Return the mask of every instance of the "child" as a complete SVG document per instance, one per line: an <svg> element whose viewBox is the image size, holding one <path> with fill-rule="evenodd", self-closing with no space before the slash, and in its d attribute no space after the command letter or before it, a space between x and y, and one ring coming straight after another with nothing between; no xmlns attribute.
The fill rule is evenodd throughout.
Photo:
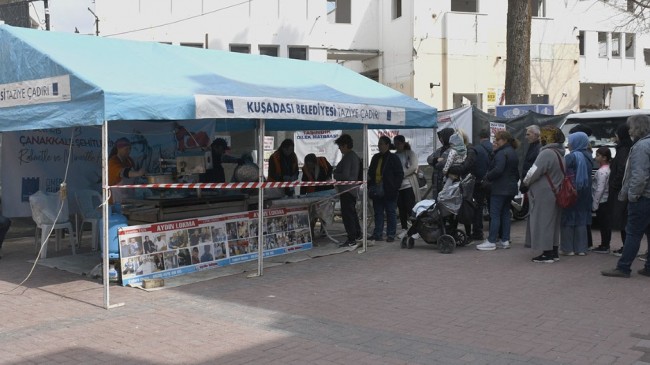
<svg viewBox="0 0 650 365"><path fill-rule="evenodd" d="M464 162L467 155L467 149L464 143L462 136L457 132L451 136L449 140L450 146L448 155L446 157L445 163L443 169L443 173L447 178L445 182L445 186L458 179L460 177L455 175L447 173L450 167L455 164L461 164Z"/></svg>
<svg viewBox="0 0 650 365"><path fill-rule="evenodd" d="M601 240L601 244L592 251L595 253L607 254L610 252L611 226L610 212L607 205L609 185L608 183L610 172L609 164L611 160L611 150L607 147L602 147L597 150L595 159L599 164L599 168L593 177L592 190L593 205L591 210L596 211L596 218L600 230Z"/></svg>

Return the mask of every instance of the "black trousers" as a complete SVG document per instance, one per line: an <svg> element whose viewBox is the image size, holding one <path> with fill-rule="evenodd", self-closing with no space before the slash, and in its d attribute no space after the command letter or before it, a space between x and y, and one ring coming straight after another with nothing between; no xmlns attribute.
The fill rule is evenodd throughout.
<svg viewBox="0 0 650 365"><path fill-rule="evenodd" d="M600 203L596 212L596 218L600 232L601 237L601 241L600 245L604 246L609 248L612 234L611 217L610 205L606 202Z"/></svg>
<svg viewBox="0 0 650 365"><path fill-rule="evenodd" d="M412 210L415 205L415 197L414 192L412 188L408 188L399 190L397 202L397 206L399 211L399 217L402 229L408 229L408 218Z"/></svg>
<svg viewBox="0 0 650 365"><path fill-rule="evenodd" d="M348 193L343 193L340 197L341 214L343 222L347 235L347 239L350 241L356 240L362 234L358 216L356 209L356 196L352 194Z"/></svg>

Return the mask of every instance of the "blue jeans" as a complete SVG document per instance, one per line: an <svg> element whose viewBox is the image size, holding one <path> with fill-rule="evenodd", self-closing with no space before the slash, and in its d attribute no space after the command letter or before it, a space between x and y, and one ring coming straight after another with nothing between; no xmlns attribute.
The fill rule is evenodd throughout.
<svg viewBox="0 0 650 365"><path fill-rule="evenodd" d="M384 222L384 211L386 214L387 225L386 230L386 235L389 236L395 237L396 233L396 228L397 222L396 217L397 201L397 197L389 200L385 198L373 199L374 218L375 224L373 235L376 237L382 237Z"/></svg>
<svg viewBox="0 0 650 365"><path fill-rule="evenodd" d="M510 206L513 196L507 195L496 195L492 194L490 197L490 205L489 209L490 215L490 219L488 241L496 244L500 230L501 232L501 241L510 241L511 218L510 213Z"/></svg>
<svg viewBox="0 0 650 365"><path fill-rule="evenodd" d="M617 264L617 269L622 272L631 273L631 265L639 251L641 240L644 234L650 234L650 214L647 213L650 211L650 198L642 197L636 202L628 202L627 224L625 228L626 236L623 248L623 252ZM645 268L650 271L650 262L646 261Z"/></svg>

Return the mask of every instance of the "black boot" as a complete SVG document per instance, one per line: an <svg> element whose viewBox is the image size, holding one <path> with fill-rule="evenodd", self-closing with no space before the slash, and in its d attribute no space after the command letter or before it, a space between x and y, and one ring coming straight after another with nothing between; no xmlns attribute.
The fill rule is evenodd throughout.
<svg viewBox="0 0 650 365"><path fill-rule="evenodd" d="M557 246L553 246L552 255L554 261L559 261L559 247Z"/></svg>
<svg viewBox="0 0 650 365"><path fill-rule="evenodd" d="M408 240L408 249L413 249L414 245L414 239L411 237L409 237Z"/></svg>

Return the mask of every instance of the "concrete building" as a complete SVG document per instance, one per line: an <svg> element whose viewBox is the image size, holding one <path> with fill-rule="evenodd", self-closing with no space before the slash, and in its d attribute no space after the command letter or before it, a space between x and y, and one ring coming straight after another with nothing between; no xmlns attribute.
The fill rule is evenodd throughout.
<svg viewBox="0 0 650 365"><path fill-rule="evenodd" d="M101 36L116 37L273 56L305 59L321 62L338 62L382 83L440 109L450 109L471 103L488 112L503 100L505 78L507 1L453 0L434 2L419 0L268 0L262 1L216 0L96 0L95 11L100 20ZM631 1L566 0L560 1L532 0L531 81L532 102L553 104L557 113L586 109L627 108L641 106L649 74L646 58L650 58L650 37L635 30L633 25L623 26L631 14Z"/></svg>

